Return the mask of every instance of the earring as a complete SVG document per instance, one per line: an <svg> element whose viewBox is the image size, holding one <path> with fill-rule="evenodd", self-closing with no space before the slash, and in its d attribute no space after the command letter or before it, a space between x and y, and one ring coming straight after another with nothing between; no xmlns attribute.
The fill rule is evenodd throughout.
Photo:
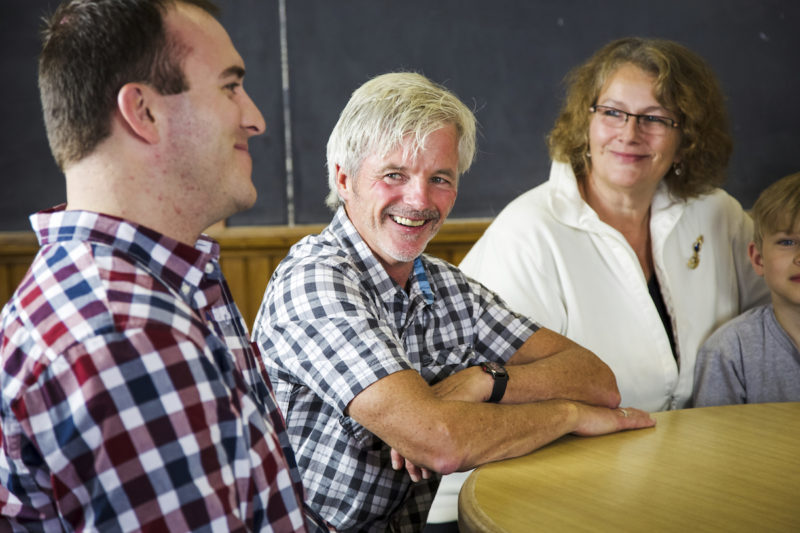
<svg viewBox="0 0 800 533"><path fill-rule="evenodd" d="M591 158L591 153L587 151L586 154L585 154L587 158Z"/></svg>
<svg viewBox="0 0 800 533"><path fill-rule="evenodd" d="M681 163L674 163L673 166L673 171L676 176L680 176L683 172Z"/></svg>

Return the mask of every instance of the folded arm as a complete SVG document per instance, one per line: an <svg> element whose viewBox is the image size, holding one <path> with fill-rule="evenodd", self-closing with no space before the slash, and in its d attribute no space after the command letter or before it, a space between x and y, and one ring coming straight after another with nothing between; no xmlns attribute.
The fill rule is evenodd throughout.
<svg viewBox="0 0 800 533"><path fill-rule="evenodd" d="M412 370L404 370L390 375L375 382L355 397L349 405L347 414L387 443L409 462L424 468L443 473L466 470L484 463L525 454L569 433L596 435L627 429L652 426L655 422L644 412L628 408L626 416L618 409L591 406L580 402L558 399L511 405L478 403L438 398L419 374Z"/></svg>
<svg viewBox="0 0 800 533"><path fill-rule="evenodd" d="M508 362L506 368L510 378L501 403L516 404L555 399L575 400L593 405L615 408L619 405L620 397L614 374L608 366L593 353L561 335L545 328L540 328L521 346ZM478 367L471 367L454 374L433 386L434 394L441 398L478 402L485 402L490 396L493 385L492 378Z"/></svg>

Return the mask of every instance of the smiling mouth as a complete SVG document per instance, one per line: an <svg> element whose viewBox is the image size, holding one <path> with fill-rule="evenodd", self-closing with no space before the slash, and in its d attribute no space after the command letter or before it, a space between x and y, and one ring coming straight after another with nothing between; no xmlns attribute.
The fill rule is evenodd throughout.
<svg viewBox="0 0 800 533"><path fill-rule="evenodd" d="M390 218L396 223L403 226L412 227L419 227L424 225L430 220L426 219L415 220L393 215L390 215Z"/></svg>
<svg viewBox="0 0 800 533"><path fill-rule="evenodd" d="M632 159L635 160L639 160L643 159L647 157L647 155L643 154L638 154L618 152L611 152L618 157L628 160Z"/></svg>

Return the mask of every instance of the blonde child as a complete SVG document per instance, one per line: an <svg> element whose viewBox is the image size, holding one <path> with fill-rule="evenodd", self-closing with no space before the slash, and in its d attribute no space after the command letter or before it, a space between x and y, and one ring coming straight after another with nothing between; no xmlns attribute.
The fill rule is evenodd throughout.
<svg viewBox="0 0 800 533"><path fill-rule="evenodd" d="M764 278L771 294L771 303L748 311L719 328L703 345L698 355L695 371L694 403L695 407L741 403L757 403L787 401L800 401L800 171L781 179L764 190L752 208L755 226L754 241L749 246L749 255L755 272Z"/></svg>

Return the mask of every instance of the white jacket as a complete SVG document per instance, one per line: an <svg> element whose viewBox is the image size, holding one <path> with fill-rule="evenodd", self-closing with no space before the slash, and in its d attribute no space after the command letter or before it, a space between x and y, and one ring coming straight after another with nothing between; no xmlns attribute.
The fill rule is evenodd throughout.
<svg viewBox="0 0 800 533"><path fill-rule="evenodd" d="M517 197L497 217L459 266L468 274L497 292L517 311L589 348L607 363L615 373L624 405L654 411L686 407L692 393L695 357L703 341L720 325L755 305L768 302L770 296L763 280L754 273L746 252L753 233L752 221L736 200L721 190L687 201L673 199L662 182L652 202L650 224L655 271L672 323L680 364L676 364L663 323L653 303L637 257L621 233L603 222L580 196L573 171L568 164L554 162L549 181ZM695 269L688 266L695 242L701 235L703 239Z"/></svg>
<svg viewBox="0 0 800 533"><path fill-rule="evenodd" d="M749 262L747 248L753 233L752 221L736 200L721 190L690 201L673 200L662 182L652 202L650 227L655 270L671 320L681 365L677 365L664 326L649 293L647 283L633 249L619 232L603 222L580 196L575 175L567 163L554 162L549 181L517 197L497 217L460 264L460 269L502 296L513 309L589 348L608 364L615 373L623 405L654 411L686 407L692 395L695 358L702 343L716 328L747 309L769 301L769 292L762 278L756 276ZM458 493L469 472L444 475L428 517L432 523L456 520ZM697 237L704 237L696 269L688 266Z"/></svg>
<svg viewBox="0 0 800 533"><path fill-rule="evenodd" d="M736 200L721 190L687 201L673 199L662 182L651 203L650 226L656 275L670 316L680 361L680 370L673 356L666 330L650 295L638 258L621 233L599 219L596 213L581 198L574 173L568 164L555 162L550 169L550 180L516 198L500 213L460 264L462 270L499 294L515 310L592 350L615 371L623 405L653 411L684 408L692 395L695 359L702 343L718 326L753 306L770 301L765 281L756 275L747 256L747 246L753 235L753 222ZM433 523L457 519L458 492L470 472L461 472L443 477L427 519ZM688 268L695 240L703 235L697 268Z"/></svg>

